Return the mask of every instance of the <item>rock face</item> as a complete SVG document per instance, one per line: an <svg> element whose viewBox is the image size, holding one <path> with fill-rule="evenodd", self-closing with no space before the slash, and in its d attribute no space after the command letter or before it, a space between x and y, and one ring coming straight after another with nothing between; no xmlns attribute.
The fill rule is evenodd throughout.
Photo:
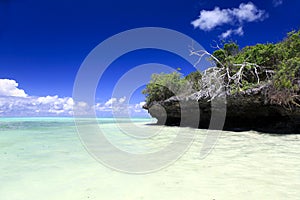
<svg viewBox="0 0 300 200"><path fill-rule="evenodd" d="M201 91L188 96L178 97L174 96L164 101L158 102L153 102L143 107L145 109L149 112L151 116L157 119L159 124L175 126L188 126L200 128L204 128L240 131L247 130L253 130L261 132L288 134L293 134L300 133L300 107L287 108L283 106L271 104L267 99L266 94L268 87L267 85L247 90L234 95L230 94L226 94L221 98L210 101L210 98L203 93Z"/></svg>

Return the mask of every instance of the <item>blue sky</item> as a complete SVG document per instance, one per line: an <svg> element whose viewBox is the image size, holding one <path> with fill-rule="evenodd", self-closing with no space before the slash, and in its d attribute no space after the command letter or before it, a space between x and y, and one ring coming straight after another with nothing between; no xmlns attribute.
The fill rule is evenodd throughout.
<svg viewBox="0 0 300 200"><path fill-rule="evenodd" d="M112 1L42 0L6 0L0 2L0 80L0 115L4 116L51 115L71 115L71 101L73 85L78 69L85 58L92 49L107 38L125 30L141 27L151 26L169 28L183 33L193 38L207 50L212 51L213 41L223 39L237 41L241 47L258 43L273 42L279 42L290 30L299 29L300 15L299 16L300 1L296 0L234 1L201 0L179 1L160 0L144 1L131 0L127 1L116 0ZM115 83L122 74L139 64L154 62L165 64L176 68L181 66L183 75L189 73L192 69L187 62L169 53L156 50L145 50L130 53L121 57L112 64L99 84L102 89L96 96L96 101L103 106L99 109L100 115L106 116L109 111L109 101L120 102L120 99L112 100L111 92ZM139 89L131 99L133 113L145 116L144 112L138 111L140 103L144 98Z"/></svg>

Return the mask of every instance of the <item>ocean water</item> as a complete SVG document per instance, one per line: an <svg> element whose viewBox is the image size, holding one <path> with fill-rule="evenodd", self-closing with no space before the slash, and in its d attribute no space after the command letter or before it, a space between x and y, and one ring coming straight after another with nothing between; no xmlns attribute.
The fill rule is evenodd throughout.
<svg viewBox="0 0 300 200"><path fill-rule="evenodd" d="M78 135L74 120L70 118L0 118L0 200L33 200L38 199L51 200L116 199L140 200L167 199L176 200L187 199L223 199L300 199L300 135L281 135L261 134L253 131L245 132L222 132L216 144L210 154L204 160L199 157L200 150L208 132L204 130L196 130L188 128L154 126L152 120L146 119L138 119L118 121L119 125L112 119L103 119L99 120L100 125L107 138L119 148L136 153L141 153L149 151L158 151L173 140L177 133L196 132L196 138L190 147L180 159L168 166L155 172L137 175L117 171L101 164L87 151ZM120 125L123 130L129 131L143 130L148 133L155 133L150 140L137 139L132 141L120 130ZM106 152L110 156L114 157L114 152Z"/></svg>

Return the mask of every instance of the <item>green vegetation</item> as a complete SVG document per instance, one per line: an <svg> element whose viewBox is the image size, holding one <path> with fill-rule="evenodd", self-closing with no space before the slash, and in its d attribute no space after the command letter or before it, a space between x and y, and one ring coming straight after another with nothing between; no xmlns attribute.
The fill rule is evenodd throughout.
<svg viewBox="0 0 300 200"><path fill-rule="evenodd" d="M238 71L242 67L239 65L235 65L233 64L251 63L256 65L246 64L244 77L245 77L244 81L243 86L247 87L251 84L254 84L258 81L252 76L255 65L259 71L257 72L261 82L271 80L274 84L277 89L297 89L297 81L300 77L299 73L300 67L299 61L300 57L300 31L296 32L294 31L287 34L287 38L280 42L276 44L258 44L254 46L248 46L239 51L238 49L238 45L234 43L225 44L223 48L216 50L213 54L219 61L228 67L232 75ZM220 67L220 63L216 66Z"/></svg>
<svg viewBox="0 0 300 200"><path fill-rule="evenodd" d="M198 71L196 71L191 73L185 77L184 78L185 81L187 81L187 83L191 84L191 87L193 91L199 91L201 89L200 86L199 81L201 80L202 76L200 72Z"/></svg>
<svg viewBox="0 0 300 200"><path fill-rule="evenodd" d="M286 38L282 41L276 44L259 44L252 46L247 46L242 49L234 42L224 44L222 48L219 48L211 54L207 52L202 53L211 55L211 59L216 63L216 67L208 71L217 71L220 76L224 78L225 89L231 93L237 93L251 88L261 84L268 84L270 89L270 93L269 97L273 103L282 104L294 103L298 106L300 90L300 30L288 33ZM177 95L183 92L187 93L207 89L203 87L205 80L204 73L197 72L193 72L185 77L181 77L180 73L164 74L154 74L151 81L143 92L146 96L147 102L158 101L164 100L174 95L176 90Z"/></svg>
<svg viewBox="0 0 300 200"><path fill-rule="evenodd" d="M160 73L162 74L153 74L151 78L151 80L149 84L147 84L146 89L141 93L146 94L146 102L160 101L165 100L175 95L179 91L181 91L186 83L186 82L181 76L178 72L174 72L170 74Z"/></svg>

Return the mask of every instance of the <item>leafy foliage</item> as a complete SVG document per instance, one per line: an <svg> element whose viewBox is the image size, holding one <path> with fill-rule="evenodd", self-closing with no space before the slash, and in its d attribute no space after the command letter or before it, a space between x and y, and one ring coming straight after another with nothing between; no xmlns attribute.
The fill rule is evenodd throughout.
<svg viewBox="0 0 300 200"><path fill-rule="evenodd" d="M153 74L150 82L142 92L142 93L146 95L146 101L147 103L155 101L160 101L165 100L175 95L178 91L182 90L183 86L186 85L186 81L181 76L178 72L174 72L170 74L160 73L162 74Z"/></svg>
<svg viewBox="0 0 300 200"><path fill-rule="evenodd" d="M293 31L287 34L287 38L280 42L276 44L259 44L252 46L248 46L239 51L237 45L233 43L225 44L223 49L219 49L214 52L213 55L214 56L229 69L231 75L235 74L241 67L243 63L255 63L255 65L246 65L243 75L243 86L248 88L252 83L254 86L257 81L255 76L253 76L254 71L253 70L253 66L259 66L258 77L260 81L272 81L275 86L279 89L284 88L296 89L297 80L299 80L299 75L300 41L300 32ZM220 63L216 65L220 68ZM241 87L242 90L246 88Z"/></svg>
<svg viewBox="0 0 300 200"><path fill-rule="evenodd" d="M276 74L274 77L274 83L276 88L281 89L285 88L293 90L299 90L298 86L298 82L300 79L300 31L296 32L295 31L288 33L288 37L282 42L278 44L277 43L276 50L280 61L276 69Z"/></svg>
<svg viewBox="0 0 300 200"><path fill-rule="evenodd" d="M191 94L201 89L200 86L199 82L201 79L201 73L197 71L195 71L184 77L179 73L178 72L174 72L170 74L163 73L159 74L153 74L150 82L142 92L142 93L146 95L146 102L149 103L155 101L162 101L167 99L175 95L182 95Z"/></svg>
<svg viewBox="0 0 300 200"><path fill-rule="evenodd" d="M198 71L194 71L196 72L193 72L187 75L184 79L189 82L192 86L191 86L193 90L198 91L202 88L200 88L200 83L199 83L202 77L202 74Z"/></svg>
<svg viewBox="0 0 300 200"><path fill-rule="evenodd" d="M278 104L294 102L295 98L299 98L300 92L300 30L288 33L286 38L281 42L274 44L269 43L265 44L257 44L253 46L247 46L240 50L238 45L234 41L223 45L223 48L219 48L211 54L203 52L210 55L212 60L216 61L216 66L214 70L219 74L224 75L224 80L230 93L234 93L252 88L258 84L265 83L270 84L273 91L269 97L271 101L276 103L276 97L278 100ZM176 95L186 92L190 92L204 90L203 85L209 85L202 82L209 80L204 77L207 73L201 73L196 71L188 75L183 79L179 73L165 74L153 74L152 79L143 92L146 96L146 101L148 102L164 100L171 97L176 93ZM279 97L278 94L284 94ZM200 56L200 54L193 54ZM200 87L200 82L202 83Z"/></svg>

